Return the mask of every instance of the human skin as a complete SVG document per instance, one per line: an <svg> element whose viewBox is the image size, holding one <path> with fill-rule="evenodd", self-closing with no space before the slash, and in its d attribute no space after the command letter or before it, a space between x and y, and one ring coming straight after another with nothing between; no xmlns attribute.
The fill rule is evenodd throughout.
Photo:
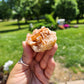
<svg viewBox="0 0 84 84"><path fill-rule="evenodd" d="M34 52L31 48L26 42L25 40L22 44L23 44L23 53L22 58L24 63L30 66L26 66L22 64L18 63L16 64L10 73L7 83L8 84L49 84L49 80L54 70L55 66L55 62L53 58L53 56L55 53L57 49L57 44L55 44L53 48L44 52L40 52L38 53Z"/></svg>

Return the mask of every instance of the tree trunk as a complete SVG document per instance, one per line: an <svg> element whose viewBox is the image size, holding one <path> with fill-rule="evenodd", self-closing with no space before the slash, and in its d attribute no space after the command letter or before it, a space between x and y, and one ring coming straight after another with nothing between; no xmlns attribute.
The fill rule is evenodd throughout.
<svg viewBox="0 0 84 84"><path fill-rule="evenodd" d="M81 14L77 15L76 20L77 20L77 24L79 24L80 15Z"/></svg>
<svg viewBox="0 0 84 84"><path fill-rule="evenodd" d="M27 19L25 17L25 24L27 24Z"/></svg>
<svg viewBox="0 0 84 84"><path fill-rule="evenodd" d="M79 24L79 19L77 19L77 24Z"/></svg>
<svg viewBox="0 0 84 84"><path fill-rule="evenodd" d="M19 19L17 19L18 27L18 29L22 29L20 27Z"/></svg>
<svg viewBox="0 0 84 84"><path fill-rule="evenodd" d="M39 16L37 16L37 20L39 23Z"/></svg>
<svg viewBox="0 0 84 84"><path fill-rule="evenodd" d="M83 17L83 12L82 14L82 19Z"/></svg>

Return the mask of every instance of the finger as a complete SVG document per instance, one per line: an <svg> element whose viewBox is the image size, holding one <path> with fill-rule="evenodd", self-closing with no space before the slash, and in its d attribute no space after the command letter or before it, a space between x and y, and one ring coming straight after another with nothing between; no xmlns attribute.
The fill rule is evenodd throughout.
<svg viewBox="0 0 84 84"><path fill-rule="evenodd" d="M21 44L23 44L23 56L22 56L24 63L29 64L30 64L33 58L34 53L30 46L25 42L27 41L25 41Z"/></svg>
<svg viewBox="0 0 84 84"><path fill-rule="evenodd" d="M27 36L26 36L27 38L26 38L26 41L28 40L31 40L31 34L30 33L27 34ZM35 57L37 53L36 52L32 51L35 52L33 53L33 57ZM28 43L26 42L26 43ZM28 44L27 44L28 45Z"/></svg>
<svg viewBox="0 0 84 84"><path fill-rule="evenodd" d="M35 66L35 74L38 79L43 83L41 84L49 84L48 81L48 80L45 76L43 72L43 71L37 63Z"/></svg>
<svg viewBox="0 0 84 84"><path fill-rule="evenodd" d="M38 53L37 54L35 59L37 62L41 62L40 61L42 58L44 54L44 52L40 52Z"/></svg>
<svg viewBox="0 0 84 84"><path fill-rule="evenodd" d="M55 53L58 47L56 43L55 45L52 49L45 52L45 54L40 63L41 68L44 69L46 68L49 58L53 56Z"/></svg>
<svg viewBox="0 0 84 84"><path fill-rule="evenodd" d="M55 68L55 62L53 58L50 58L48 62L48 64L47 69L46 67L44 74L45 72L45 75L49 80Z"/></svg>
<svg viewBox="0 0 84 84"><path fill-rule="evenodd" d="M47 67L51 69L53 71L55 68L55 61L53 57L51 58L50 58L48 62L48 66Z"/></svg>
<svg viewBox="0 0 84 84"><path fill-rule="evenodd" d="M26 40L30 39L31 34L29 32L26 37L27 37Z"/></svg>

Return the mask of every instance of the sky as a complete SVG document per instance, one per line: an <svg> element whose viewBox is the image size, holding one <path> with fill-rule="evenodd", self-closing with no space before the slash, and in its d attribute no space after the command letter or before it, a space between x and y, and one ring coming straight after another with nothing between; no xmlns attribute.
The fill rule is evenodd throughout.
<svg viewBox="0 0 84 84"><path fill-rule="evenodd" d="M2 0L0 0L1 2ZM7 0L4 0L5 1Z"/></svg>

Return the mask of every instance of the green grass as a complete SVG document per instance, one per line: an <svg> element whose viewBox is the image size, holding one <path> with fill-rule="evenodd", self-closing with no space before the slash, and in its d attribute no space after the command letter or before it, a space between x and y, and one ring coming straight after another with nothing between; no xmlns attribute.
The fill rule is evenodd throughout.
<svg viewBox="0 0 84 84"><path fill-rule="evenodd" d="M54 57L55 57L55 60L59 60L60 62L65 64L66 67L71 67L75 66L79 64L83 66L84 66L84 24L80 24L79 27L80 28L71 28L64 30L59 30L55 31L57 32L58 41L57 39L58 49ZM23 29L25 30L21 30L5 33L1 33L0 36L0 66L2 65L9 60L13 60L14 62L13 66L10 69L14 66L17 61L18 63L18 61L22 55L23 51L22 46L22 41L24 41L26 37L26 34L29 33L28 29ZM0 22L0 30L7 30L5 29L9 30L17 28L17 25L11 25L17 23L15 22ZM36 21L32 24L36 24L37 26L38 22L37 24ZM24 27L29 25L22 25ZM61 58L62 57L64 58Z"/></svg>
<svg viewBox="0 0 84 84"><path fill-rule="evenodd" d="M11 60L15 61L14 62L14 64L18 61L22 54L22 41L24 41L26 37L27 32L28 33L27 29L23 30L19 30L21 31L12 32L3 34L0 34L0 65L3 65L6 61Z"/></svg>
<svg viewBox="0 0 84 84"><path fill-rule="evenodd" d="M4 22L0 22L0 31L3 31L14 30L18 29L17 21L11 21L13 20L10 21L6 22L8 21ZM27 22L29 23L25 24L24 20L20 21L20 26L22 29L27 28L28 28L30 23L33 23L33 27L35 28L41 25L43 25L47 23L43 20L45 19L41 19L41 21L40 19L37 25L36 22L37 24L37 20L31 20ZM42 22L43 22L43 23L42 24Z"/></svg>
<svg viewBox="0 0 84 84"><path fill-rule="evenodd" d="M79 22L79 23L83 23L84 25L84 19L80 19ZM72 20L74 21L71 21L71 23L75 23L76 25L77 21L76 20Z"/></svg>
<svg viewBox="0 0 84 84"><path fill-rule="evenodd" d="M18 29L17 22L15 21L11 21L9 22L0 22L0 31L9 30ZM28 27L27 23L26 25L21 25L21 28ZM21 22L20 21L20 23L21 23Z"/></svg>
<svg viewBox="0 0 84 84"><path fill-rule="evenodd" d="M57 42L59 46L59 47L56 54L56 59L57 57L60 61L61 62L66 63L64 64L68 67L75 65L80 64L84 66L84 23L83 25L79 25L79 28L72 28L64 30L61 30L57 31L58 41ZM65 59L61 59L60 56L63 56L64 58Z"/></svg>

